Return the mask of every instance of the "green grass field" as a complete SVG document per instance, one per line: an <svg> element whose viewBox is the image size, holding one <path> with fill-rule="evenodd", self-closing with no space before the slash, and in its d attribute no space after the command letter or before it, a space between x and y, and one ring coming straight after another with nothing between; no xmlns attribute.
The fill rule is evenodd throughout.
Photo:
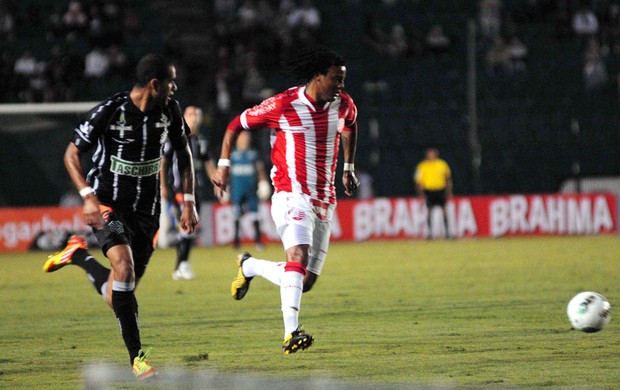
<svg viewBox="0 0 620 390"><path fill-rule="evenodd" d="M313 291L303 296L300 321L317 340L312 349L288 356L281 355L280 345L283 335L278 288L257 277L244 301L233 301L228 288L236 270L232 248L199 248L192 253L192 261L197 277L194 281L173 281L171 277L175 254L173 250L157 250L137 292L143 345L153 347L151 362L164 378L167 370L194 375L210 371L232 379L243 374L268 379L321 378L377 388L399 384L412 387L443 388L617 389L620 383L620 320L614 318L604 331L592 334L571 330L565 314L566 304L575 293L589 289L605 295L614 309L620 306L620 237L600 236L435 241L405 241L332 244L324 272ZM129 370L127 355L113 314L77 267L69 267L48 275L40 270L48 253L0 254L0 388L51 388L66 389L82 387L83 367L96 361ZM273 244L259 256L265 258L282 259L281 246ZM195 388L206 388L204 384L194 383ZM105 261L97 249L92 253Z"/></svg>

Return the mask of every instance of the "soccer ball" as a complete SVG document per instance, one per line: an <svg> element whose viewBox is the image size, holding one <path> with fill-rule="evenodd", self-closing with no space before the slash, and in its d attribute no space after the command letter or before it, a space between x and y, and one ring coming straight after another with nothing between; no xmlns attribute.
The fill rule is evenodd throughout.
<svg viewBox="0 0 620 390"><path fill-rule="evenodd" d="M611 306L605 297L595 292L582 292L574 296L569 302L567 306L567 313L569 321L574 329L589 333L600 331L610 322L611 316Z"/></svg>

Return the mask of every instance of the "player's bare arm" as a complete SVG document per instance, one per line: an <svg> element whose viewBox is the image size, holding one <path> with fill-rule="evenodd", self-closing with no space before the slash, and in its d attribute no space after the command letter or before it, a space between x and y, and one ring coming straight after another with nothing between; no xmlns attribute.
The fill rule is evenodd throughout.
<svg viewBox="0 0 620 390"><path fill-rule="evenodd" d="M180 219L180 227L188 233L192 233L198 223L198 216L196 208L194 194L195 194L194 187L195 189L194 171L191 151L188 144L184 149L176 151L177 155L178 167L181 178L182 186L184 197L184 205ZM189 198L185 195L191 195Z"/></svg>
<svg viewBox="0 0 620 390"><path fill-rule="evenodd" d="M213 185L218 188L216 195L221 198L224 195L228 182L230 167L230 156L237 134L235 130L231 129L227 129L223 138L221 152L217 170L212 180Z"/></svg>
<svg viewBox="0 0 620 390"><path fill-rule="evenodd" d="M205 171L209 180L209 181L213 182L214 177L217 173L217 169L214 163L210 159L206 161L205 160L204 165ZM218 197L218 193L219 189L217 186L213 186L213 192L216 197Z"/></svg>
<svg viewBox="0 0 620 390"><path fill-rule="evenodd" d="M80 154L78 149L74 143L69 143L64 156L64 162L71 179L79 192L89 187L89 185L84 176L83 169L80 158ZM99 209L99 201L93 192L82 195L84 200L82 213L84 223L96 229L101 229L103 225Z"/></svg>
<svg viewBox="0 0 620 390"><path fill-rule="evenodd" d="M204 162L205 173L206 172L209 179L210 181L215 176L217 169L215 165L211 160L208 160Z"/></svg>
<svg viewBox="0 0 620 390"><path fill-rule="evenodd" d="M343 131L341 139L342 141L344 156L345 168L343 171L343 176L342 180L346 195L352 196L360 183L359 179L356 176L354 170L354 165L356 146L356 141L357 131Z"/></svg>
<svg viewBox="0 0 620 390"><path fill-rule="evenodd" d="M169 158L164 155L162 159L162 161L160 171L160 177L161 189L160 187L161 194L161 198L163 199L168 197L168 181L166 173L168 171L170 163Z"/></svg>
<svg viewBox="0 0 620 390"><path fill-rule="evenodd" d="M266 172L265 164L261 160L257 160L256 162L257 176L258 180L261 181L267 181L268 179Z"/></svg>

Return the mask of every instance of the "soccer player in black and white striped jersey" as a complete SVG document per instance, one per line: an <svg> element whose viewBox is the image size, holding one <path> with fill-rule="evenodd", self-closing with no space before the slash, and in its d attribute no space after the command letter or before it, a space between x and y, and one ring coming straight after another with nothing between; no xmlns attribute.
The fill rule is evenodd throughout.
<svg viewBox="0 0 620 390"><path fill-rule="evenodd" d="M96 106L76 128L65 153L64 160L68 173L83 199L83 220L93 229L103 253L110 261L111 269L105 267L88 254L85 240L78 236L71 237L65 249L50 257L42 269L47 272L53 272L69 264L78 265L86 271L89 279L114 311L121 328L121 333L129 354L134 374L141 379L154 375L156 371L146 360L148 352L142 350L138 322L138 306L134 291L146 268L154 249L154 243L159 226L160 202L160 168L165 141L169 140L176 153L182 182L184 204L179 226L189 233L193 232L198 222L195 203L192 155L187 140L188 128L183 118L178 102L172 98L176 89L176 70L172 62L160 55L148 54L139 61L136 71L136 82L131 91L118 93ZM80 156L84 153L95 148L92 158L93 167L85 178Z"/></svg>
<svg viewBox="0 0 620 390"><path fill-rule="evenodd" d="M188 137L193 156L198 190L196 193L200 194L200 187L205 187L206 183L202 183L200 174L202 169L208 180L215 174L216 168L209 155L207 141L200 133L200 127L204 118L202 109L193 105L188 105L184 111L184 118L190 130ZM161 179L162 183L162 198L171 199L176 206L175 210L183 210L183 195L180 175L178 173L176 156L170 142L167 142L164 149L164 156L162 163ZM189 261L190 254L196 239L195 234L189 234L180 228L178 234L178 241L176 245L177 255L175 269L172 275L174 280L190 280L195 276ZM200 201L196 201L196 205L199 212Z"/></svg>

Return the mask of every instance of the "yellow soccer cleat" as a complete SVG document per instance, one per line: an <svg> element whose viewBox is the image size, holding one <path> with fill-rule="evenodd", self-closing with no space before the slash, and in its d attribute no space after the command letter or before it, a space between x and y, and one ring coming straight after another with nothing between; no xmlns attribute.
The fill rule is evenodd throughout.
<svg viewBox="0 0 620 390"><path fill-rule="evenodd" d="M71 258L77 249L82 249L87 250L88 248L87 244L84 238L80 236L74 235L69 238L66 246L63 250L52 255L48 257L48 259L43 266L43 272L53 272L71 263Z"/></svg>
<svg viewBox="0 0 620 390"><path fill-rule="evenodd" d="M147 359L150 353L150 348L145 351L140 350L137 357L134 358L134 362L132 368L132 370L136 378L140 380L144 380L158 374L157 373L157 370L150 365Z"/></svg>
<svg viewBox="0 0 620 390"><path fill-rule="evenodd" d="M245 261L252 256L248 252L244 252L238 256L237 262L238 266L238 272L236 276L233 280L231 286L231 293L232 297L236 300L241 300L245 296L249 289L250 283L253 277L246 277L243 273L242 266Z"/></svg>
<svg viewBox="0 0 620 390"><path fill-rule="evenodd" d="M289 354L297 352L299 350L304 350L312 346L314 342L314 337L311 335L305 333L301 326L287 336L282 345L282 350L284 354Z"/></svg>

